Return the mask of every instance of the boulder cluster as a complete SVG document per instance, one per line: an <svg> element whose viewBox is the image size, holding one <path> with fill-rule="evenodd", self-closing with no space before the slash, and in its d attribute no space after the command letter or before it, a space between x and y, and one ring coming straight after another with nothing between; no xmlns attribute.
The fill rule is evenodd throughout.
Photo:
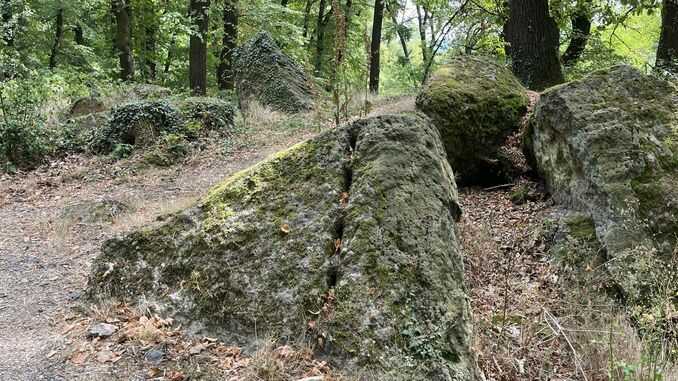
<svg viewBox="0 0 678 381"><path fill-rule="evenodd" d="M129 301L143 300L154 305L157 311L187 321L194 328L212 333L252 351L257 348L261 337L272 336L289 343L306 345L349 375L368 380L418 380L469 381L479 379L471 350L471 323L461 249L455 233L455 223L461 216L455 173L462 184L485 184L508 178L513 169L500 152L508 137L523 132L525 154L558 203L572 212L566 222L568 235L585 242L608 273L610 282L629 303L644 304L662 287L677 293L675 248L678 235L678 93L673 85L624 65L597 72L586 78L545 91L531 116L526 119L529 101L525 90L507 68L484 59L460 56L439 69L417 98L418 112L368 118L325 132L221 182L191 208L166 217L155 225L106 242L93 267L89 288L91 296L110 295ZM254 100L283 112L300 112L312 109L312 88L302 69L280 51L268 35L262 33L239 49L236 79L242 107ZM112 111L117 140L140 140L143 125L174 131L187 118L200 119L205 127L223 128L233 121L217 101L188 100L181 112L151 100Z"/></svg>

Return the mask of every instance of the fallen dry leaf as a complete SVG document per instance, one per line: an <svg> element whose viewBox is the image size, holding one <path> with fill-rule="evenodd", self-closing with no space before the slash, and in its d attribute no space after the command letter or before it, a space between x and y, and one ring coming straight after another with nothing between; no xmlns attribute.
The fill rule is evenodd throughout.
<svg viewBox="0 0 678 381"><path fill-rule="evenodd" d="M82 365L86 362L90 355L90 352L78 351L73 354L70 359L71 362L76 365Z"/></svg>

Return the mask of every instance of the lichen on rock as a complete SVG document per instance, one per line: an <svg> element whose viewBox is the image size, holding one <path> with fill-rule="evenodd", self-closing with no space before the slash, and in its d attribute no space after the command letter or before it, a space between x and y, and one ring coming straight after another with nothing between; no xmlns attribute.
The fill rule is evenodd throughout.
<svg viewBox="0 0 678 381"><path fill-rule="evenodd" d="M156 302L166 313L203 325L226 340L253 349L258 345L256 338L271 335L291 343L311 345L317 353L349 374L376 380L474 380L476 375L470 351L470 316L463 276L463 264L453 225L460 215L454 178L437 130L428 119L418 114L374 117L321 134L221 182L193 207L170 217L163 224L108 241L96 261L89 285L91 295L111 295L132 301L143 297Z"/></svg>
<svg viewBox="0 0 678 381"><path fill-rule="evenodd" d="M489 60L465 56L454 58L435 72L427 85L417 98L417 107L433 119L441 134L451 164L462 183L483 183L494 182L507 176L506 161L501 158L498 151L508 136L519 129L521 118L526 114L529 100L525 89L507 68Z"/></svg>
<svg viewBox="0 0 678 381"><path fill-rule="evenodd" d="M261 32L236 50L234 67L237 91L242 109L247 109L250 102L254 101L278 111L290 113L298 113L312 110L314 106L312 80L304 71L303 67L283 52L268 33Z"/></svg>
<svg viewBox="0 0 678 381"><path fill-rule="evenodd" d="M619 66L596 72L581 80L547 90L542 96L530 121L526 137L526 155L542 175L557 201L571 208L591 215L597 238L606 254L605 266L614 284L630 304L647 305L660 288L676 294L678 285L670 280L675 274L678 221L678 148L675 143L678 138L678 91L668 82L643 74L628 66Z"/></svg>

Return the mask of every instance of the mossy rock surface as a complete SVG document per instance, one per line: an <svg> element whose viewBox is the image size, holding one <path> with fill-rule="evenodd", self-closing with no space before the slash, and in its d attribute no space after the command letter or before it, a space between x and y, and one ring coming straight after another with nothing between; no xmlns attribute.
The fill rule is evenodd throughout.
<svg viewBox="0 0 678 381"><path fill-rule="evenodd" d="M548 187L557 201L574 210L583 211L592 217L597 239L608 257L605 266L612 280L629 303L640 305L647 304L660 289L674 294L678 293L678 285L667 281L675 271L676 260L675 255L678 233L678 115L678 93L671 83L642 74L632 67L618 66L594 73L584 79L547 90L542 96L530 121L525 141L526 154L545 179Z"/></svg>
<svg viewBox="0 0 678 381"><path fill-rule="evenodd" d="M497 181L507 172L498 151L509 135L518 130L521 118L526 114L529 100L525 89L508 69L490 60L467 56L456 58L436 71L429 82L417 98L416 103L418 108L433 119L441 134L451 164L461 183L485 183Z"/></svg>
<svg viewBox="0 0 678 381"><path fill-rule="evenodd" d="M94 114L102 112L106 110L106 106L102 99L95 97L83 97L76 100L71 107L69 111L69 117L74 118L81 117L87 115Z"/></svg>
<svg viewBox="0 0 678 381"><path fill-rule="evenodd" d="M141 100L150 100L164 98L171 96L172 92L171 89L162 86L150 84L136 84L129 89L130 93L135 97Z"/></svg>
<svg viewBox="0 0 678 381"><path fill-rule="evenodd" d="M453 174L436 128L423 115L378 116L324 133L223 181L193 207L170 217L163 223L105 243L102 255L96 259L89 285L91 294L111 295L132 301L144 298L155 301L168 314L206 326L207 331L254 350L260 338L270 335L292 343L311 345L322 356L346 373L367 380L476 380L470 348L470 321L468 299L463 279L463 263L453 224L461 215Z"/></svg>
<svg viewBox="0 0 678 381"><path fill-rule="evenodd" d="M309 111L313 109L313 86L311 78L305 73L304 68L282 51L268 33L262 31L246 43L236 51L234 65L236 84L241 108L247 109L249 103L254 101L278 111L289 113L296 113Z"/></svg>

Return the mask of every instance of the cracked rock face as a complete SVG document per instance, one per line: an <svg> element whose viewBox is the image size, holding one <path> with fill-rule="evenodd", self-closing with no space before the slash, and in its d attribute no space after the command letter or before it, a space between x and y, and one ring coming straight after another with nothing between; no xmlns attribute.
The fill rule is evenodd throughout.
<svg viewBox="0 0 678 381"><path fill-rule="evenodd" d="M234 65L236 85L240 101L241 108L247 109L250 102L254 101L278 111L289 113L296 113L310 111L314 108L313 99L312 81L300 65L282 51L268 33L262 31L236 51Z"/></svg>
<svg viewBox="0 0 678 381"><path fill-rule="evenodd" d="M172 316L204 324L209 331L253 350L257 345L256 337L272 336L293 343L310 344L316 352L350 375L377 380L474 380L476 374L470 351L470 316L463 276L463 263L453 227L460 214L455 183L437 129L422 115L403 115L372 118L327 132L231 177L211 190L196 206L168 218L162 225L135 232L124 238L108 241L96 262L90 281L91 294L113 295L131 301L144 297L154 301Z"/></svg>
<svg viewBox="0 0 678 381"><path fill-rule="evenodd" d="M651 306L658 293L677 294L678 290L676 247L678 231L678 92L670 83L645 75L628 66L618 66L597 72L582 80L547 90L542 96L530 121L526 139L526 154L544 177L555 198L563 204L591 216L590 229L575 228L583 236L593 235L604 251L603 261L612 283L630 304Z"/></svg>

